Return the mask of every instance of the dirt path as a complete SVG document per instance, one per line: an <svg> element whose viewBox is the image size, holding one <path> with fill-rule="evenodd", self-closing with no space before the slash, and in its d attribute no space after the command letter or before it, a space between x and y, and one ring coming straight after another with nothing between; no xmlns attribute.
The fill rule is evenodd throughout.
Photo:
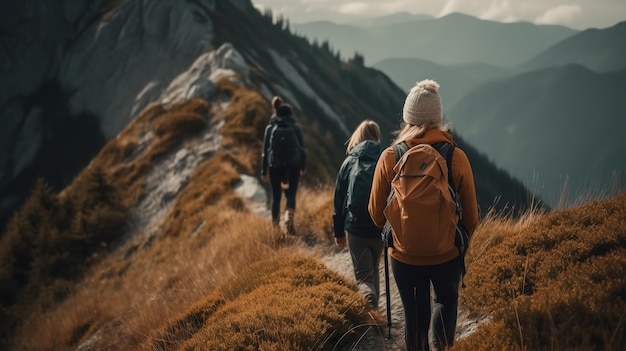
<svg viewBox="0 0 626 351"><path fill-rule="evenodd" d="M363 327L364 337L359 341L357 345L353 345L350 350L368 351L393 350L404 350L404 321L402 304L390 269L390 286L391 306L392 322L391 339L386 338L388 331L386 326L380 330L374 327ZM332 249L327 253L319 258L331 269L345 276L347 280L355 281L353 269L349 251L345 250ZM380 273L381 283L380 289L381 293L379 300L379 311L386 316L386 299L384 273L384 267L381 261Z"/></svg>
<svg viewBox="0 0 626 351"><path fill-rule="evenodd" d="M392 322L392 339L386 338L388 332L386 326L382 331L375 328L368 329L367 327L363 327L363 331L367 332L357 345L353 345L349 350L362 351L371 351L390 350L394 351L405 350L404 343L404 320L402 303L390 268L389 272ZM327 253L322 254L320 258L325 265L331 269L345 276L347 280L355 281L349 250L330 249ZM472 333L480 322L470 320L464 316L463 310L460 310L458 320L456 334L458 340ZM384 281L384 265L381 261L380 273L381 281L379 305L379 310L384 316L386 312L386 298Z"/></svg>

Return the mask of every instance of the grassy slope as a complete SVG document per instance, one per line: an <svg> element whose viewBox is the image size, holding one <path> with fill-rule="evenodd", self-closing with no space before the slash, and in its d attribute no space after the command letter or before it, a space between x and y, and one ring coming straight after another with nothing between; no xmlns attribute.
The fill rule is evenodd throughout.
<svg viewBox="0 0 626 351"><path fill-rule="evenodd" d="M40 187L38 200L21 210L22 221L15 220L13 230L2 237L2 289L15 289L14 293L29 292L26 298L10 303L3 300L3 317L15 323L2 326L14 350L71 350L85 343L98 350L139 349L235 348L244 347L324 350L333 348L342 336L359 337L348 331L352 325L381 322L380 315L367 310L365 301L350 284L304 253L305 245L318 246L330 243L332 195L331 185L303 189L299 194L298 227L302 240L298 242L275 231L267 219L252 215L231 189L240 173L254 174L258 169L259 137L268 116L268 103L257 93L222 80L219 85L223 96L232 102L226 111L196 99L170 108L154 105L145 110L119 137L111 141L68 189L58 196ZM475 333L457 343L456 350L518 349L622 349L626 332L624 318L626 295L626 194L614 198L548 214L533 214L514 220L497 216L485 218L475 236L469 260L468 288L462 292L462 309L475 318L491 317ZM122 210L130 208L141 198L144 180L157 157L193 140L196 131L215 120L223 120L224 149L199 166L167 216L160 235L148 244L131 240L119 244L120 229L98 225L119 214L120 207L97 207L115 197L95 198L85 179L94 179L92 167L105 171L104 179L94 183L114 193L123 191ZM59 256L41 249L48 246L62 251L61 262L85 268L70 277L40 279L42 271L30 269L59 261ZM89 260L57 245L76 243L76 233L85 234ZM14 252L28 252L34 265L20 265ZM148 133L156 135L147 147L139 149L139 141ZM22 226L31 218L43 218L47 226ZM34 247L18 240L27 233L34 239ZM77 199L76 206L60 206L65 199ZM80 212L81 204L94 211ZM48 238L62 238L61 242L49 242ZM86 240L98 232L97 241ZM103 238L110 246L100 247Z"/></svg>
<svg viewBox="0 0 626 351"><path fill-rule="evenodd" d="M484 221L475 237L466 280L468 287L462 294L462 304L474 317L491 316L491 322L483 325L476 333L459 343L459 350L479 350L498 349L517 350L530 349L573 350L624 350L626 331L626 193L606 200L589 202L579 207L542 215L534 214L518 222L493 218Z"/></svg>
<svg viewBox="0 0 626 351"><path fill-rule="evenodd" d="M34 204L19 211L24 220L14 220L12 230L3 237L1 275L3 283L3 348L30 350L74 349L87 341L93 349L150 349L157 339L170 338L169 349L206 342L222 323L208 324L212 317L221 321L225 315L232 315L230 322L235 331L254 328L256 318L275 319L264 332L241 339L241 333L221 334L225 339L212 346L241 343L267 346L330 349L352 325L372 321L363 298L337 275L311 258L286 254L298 251L296 242L273 229L269 220L250 215L243 201L231 190L241 173L257 174L262 131L270 114L268 101L255 92L223 80L218 84L224 97L231 101L226 111L200 100L192 100L169 108L159 105L148 106L120 135L109 143L70 187L58 196L42 185ZM61 243L46 241L47 236L71 237L76 233L51 221L57 213L63 212L65 223L83 222L74 209L60 212L58 199L84 197L95 203L94 194L79 181L94 168L102 170L109 186L118 194L122 214L137 203L142 196L146 177L158 157L195 142L193 137L208 124L220 120L225 122L221 130L223 149L198 166L187 185L178 195L156 239L146 243L133 238L120 243L123 231L118 227L105 227L108 244L103 248L99 240L86 249L87 260L71 251L65 256L66 264L79 267L73 276L59 280L52 275L40 280L40 270L32 270L33 264L22 264L15 251L28 253L28 258L39 267L56 262L56 255L37 255L43 245L54 244L56 250L65 250ZM300 192L299 228L308 244L327 240L326 233L330 233L330 201L318 201L314 197L321 189ZM105 223L111 216L96 206L97 211L90 211L95 223ZM24 232L41 242L41 246L25 247L19 237ZM53 223L34 229L26 225L30 218L44 218ZM250 307L261 297L273 296L255 310ZM17 301L5 299L6 295L21 296L24 291L31 293ZM207 327L198 327L198 312L206 319ZM293 334L288 340L283 337L288 325ZM282 269L273 273L267 265ZM138 141L152 137L147 145ZM322 142L327 136L313 135Z"/></svg>

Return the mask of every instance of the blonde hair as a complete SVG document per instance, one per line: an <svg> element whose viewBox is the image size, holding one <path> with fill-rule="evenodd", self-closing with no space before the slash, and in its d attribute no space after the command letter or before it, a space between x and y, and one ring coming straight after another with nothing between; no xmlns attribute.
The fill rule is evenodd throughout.
<svg viewBox="0 0 626 351"><path fill-rule="evenodd" d="M366 140L380 141L380 129L379 125L375 122L371 120L364 120L355 130L351 136L346 142L347 146L346 153L347 154L357 145Z"/></svg>
<svg viewBox="0 0 626 351"><path fill-rule="evenodd" d="M404 123L401 129L396 133L397 135L395 139L391 144L398 144L407 140L420 138L424 136L428 130L438 129L444 131L450 131L450 124L444 124L440 121L438 121L430 124L416 125Z"/></svg>

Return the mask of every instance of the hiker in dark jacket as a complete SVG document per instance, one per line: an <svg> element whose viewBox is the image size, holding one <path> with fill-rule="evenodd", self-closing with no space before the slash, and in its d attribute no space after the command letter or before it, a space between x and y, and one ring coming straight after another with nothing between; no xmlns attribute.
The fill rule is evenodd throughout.
<svg viewBox="0 0 626 351"><path fill-rule="evenodd" d="M340 247L348 246L350 251L356 279L361 293L365 296L375 309L378 309L379 287L379 263L383 248L383 243L380 237L380 231L371 219L367 209L372 177L377 161L382 150L380 143L380 128L374 121L366 120L358 126L347 143L347 156L340 168L336 181L334 197L333 226L336 245ZM364 180L360 182L354 180L357 175L357 166L368 176L362 176ZM359 203L350 204L352 211L347 208L351 201L358 201ZM346 240L346 231L349 235Z"/></svg>
<svg viewBox="0 0 626 351"><path fill-rule="evenodd" d="M292 109L290 105L283 102L281 98L277 96L272 99L272 105L274 112L265 130L262 160L261 179L265 182L269 179L272 191L271 211L273 223L278 226L280 218L280 204L283 190L286 198L285 221L286 230L290 234L295 234L294 219L296 207L296 195L300 177L306 170L306 152L301 128L295 121L292 115ZM273 139L279 127L285 127L294 133L291 139L287 137L284 145L275 145L279 143Z"/></svg>

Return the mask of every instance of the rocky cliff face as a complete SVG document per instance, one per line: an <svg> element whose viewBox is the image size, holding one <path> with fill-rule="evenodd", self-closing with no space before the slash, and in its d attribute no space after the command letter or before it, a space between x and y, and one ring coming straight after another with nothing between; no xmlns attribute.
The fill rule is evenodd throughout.
<svg viewBox="0 0 626 351"><path fill-rule="evenodd" d="M96 153L106 140L115 136L129 121L131 117L165 92L169 101L191 94L210 94L211 88L206 79L219 67L238 68L244 72L247 68L238 55L232 53L232 47L225 47L218 51L211 44L215 36L210 14L215 8L215 0L181 1L174 0L152 1L69 1L53 2L41 0L25 2L3 2L0 9L0 37L4 48L0 52L0 115L2 126L0 130L0 183L2 222L6 219L7 212L16 206L36 177L43 176L55 186L61 187ZM252 7L248 1L237 1L241 8ZM194 86L189 92L188 83Z"/></svg>

